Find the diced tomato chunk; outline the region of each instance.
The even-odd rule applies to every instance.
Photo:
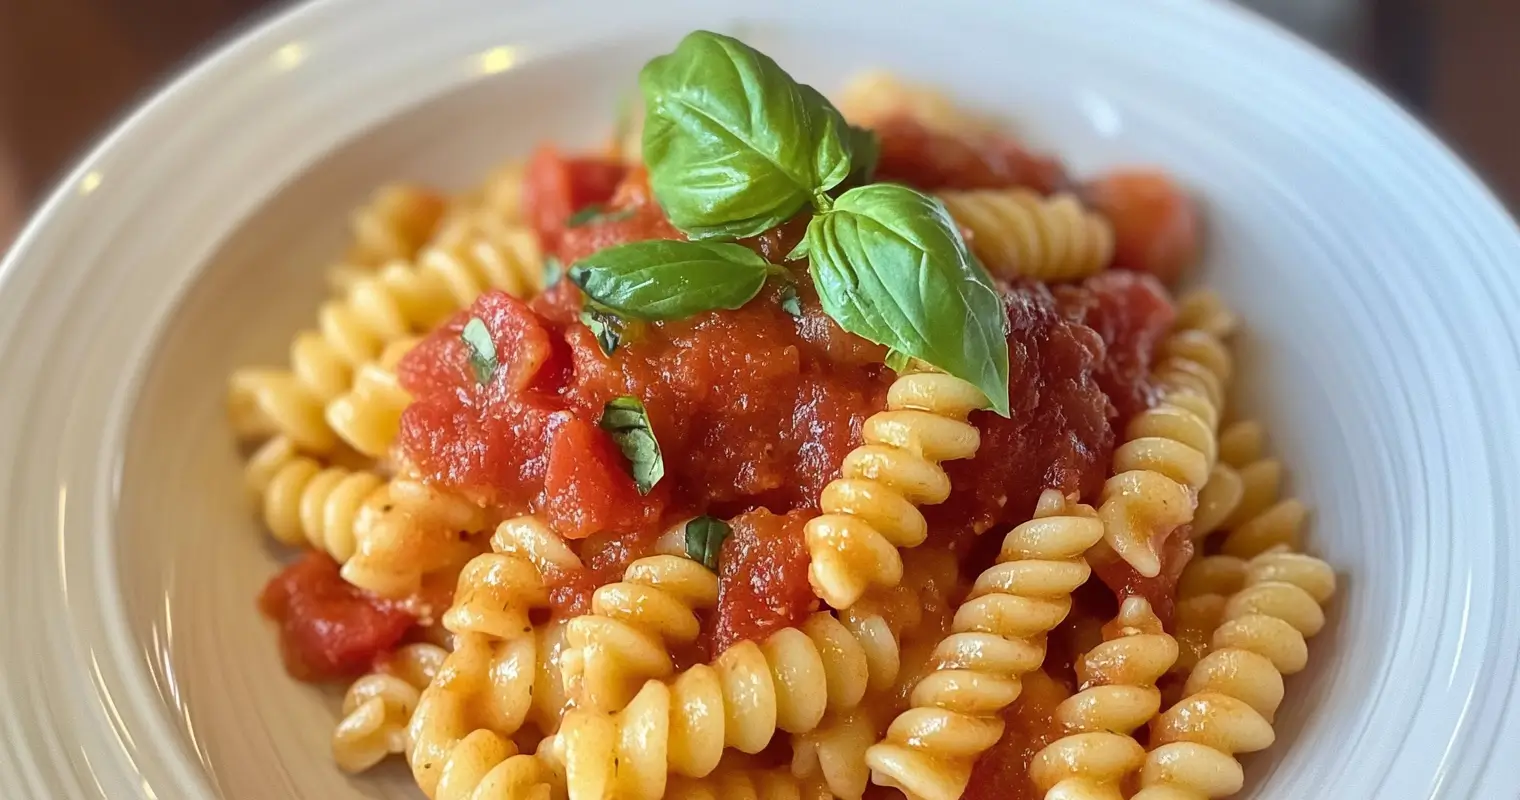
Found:
[[[1111,221],[1115,235],[1115,268],[1148,272],[1170,286],[1185,270],[1197,261],[1201,250],[1201,229],[1198,212],[1191,198],[1166,174],[1156,170],[1143,169],[1115,171],[1087,184],[1083,191],[1086,201]]]
[[[731,519],[732,533],[721,548],[719,600],[712,635],[714,657],[739,641],[762,641],[778,629],[799,625],[818,604],[808,579],[809,558],[803,532],[804,524],[815,514],[798,510],[780,516],[761,508]]]
[[[565,158],[556,148],[546,145],[538,149],[528,163],[525,176],[523,206],[529,213],[531,222],[546,250],[553,250],[574,214],[594,205],[606,204],[611,198],[628,168],[621,162],[611,158],[588,157]]]
[[[351,678],[368,671],[377,660],[395,647],[416,619],[395,604],[376,597],[345,582],[339,574],[339,565],[325,553],[311,551],[269,581],[260,598],[260,610],[280,624],[280,644],[287,671],[296,679],[313,682]]]
[[[628,172],[613,194],[608,206],[608,213],[581,225],[565,230],[557,243],[555,253],[567,266],[604,248],[637,241],[663,239],[678,240],[686,238],[681,232],[671,225],[655,200],[648,185],[647,172],[641,167]]]
[[[540,369],[553,354],[550,335],[542,319],[521,301],[501,291],[490,291],[483,294],[467,309],[427,336],[404,357],[398,366],[398,378],[402,386],[417,399],[426,400],[445,395],[465,394],[480,402],[522,391],[534,382]],[[486,354],[476,354],[464,338],[463,332],[470,319],[479,319],[485,326],[494,349],[495,367],[483,385],[475,366],[489,363],[481,360]]]
[[[1092,328],[1105,342],[1105,354],[1095,374],[1098,384],[1108,396],[1116,411],[1113,428],[1122,432],[1132,417],[1158,400],[1150,375],[1156,350],[1173,325],[1176,315],[1174,306],[1164,287],[1152,275],[1127,271],[1106,271],[1088,279],[1078,286],[1060,286],[1053,289],[1062,310],[1071,318]]]
[[[640,496],[630,475],[627,461],[609,436],[596,425],[578,418],[571,418],[557,428],[551,440],[545,487],[549,520],[555,531],[568,538],[579,539],[599,531],[630,532],[659,519],[665,493],[663,489],[646,497]]]
[[[1023,187],[1049,195],[1068,184],[1064,169],[1057,160],[1033,154],[1006,135],[957,136],[935,130],[904,114],[886,119],[874,128],[880,137],[881,146],[875,179],[906,184],[925,191],[949,189],[993,189]]]

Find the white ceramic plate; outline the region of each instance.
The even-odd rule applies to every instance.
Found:
[[[1300,493],[1317,509],[1313,545],[1345,572],[1328,631],[1313,641],[1312,670],[1291,680],[1275,748],[1248,761],[1255,798],[1515,798],[1520,781],[1520,713],[1511,694],[1518,662],[1514,477],[1520,475],[1519,238],[1514,225],[1475,178],[1412,120],[1326,58],[1228,5],[1178,0],[883,3],[870,0],[665,0],[629,4],[612,0],[324,0],[277,18],[220,50],[125,121],[56,191],[0,269],[0,792],[5,798],[415,797],[398,768],[351,782],[331,768],[326,750],[336,699],[286,679],[253,597],[278,560],[245,511],[237,459],[222,417],[224,376],[237,364],[280,359],[288,336],[314,312],[322,264],[339,248],[343,216],[379,181],[404,176],[460,185],[492,162],[548,136],[585,144],[599,135],[638,63],[695,26],[739,31],[802,77],[830,89],[859,66],[882,66],[956,87],[968,100],[1005,113],[1083,172],[1115,162],[1158,161],[1194,186],[1207,201],[1213,241],[1204,280],[1221,289],[1249,321],[1242,403],[1267,419]]]

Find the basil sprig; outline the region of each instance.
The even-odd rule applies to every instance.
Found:
[[[703,311],[740,308],[759,293],[773,268],[765,259],[749,249],[738,244],[668,240],[647,240],[606,248],[574,264],[567,275],[581,289],[594,306],[624,317],[648,320],[681,319]]]
[[[599,426],[611,436],[628,463],[629,473],[640,495],[647,495],[664,475],[663,459],[659,444],[651,427],[645,407],[637,397],[621,396],[606,403]]]
[[[722,520],[711,516],[701,516],[688,521],[684,528],[684,537],[685,551],[688,557],[707,566],[711,570],[717,571],[722,544],[732,533],[732,527]]]
[[[907,356],[919,359],[974,384],[986,395],[994,410],[1006,415],[1009,411],[1007,346],[1003,305],[987,274],[972,258],[943,204],[920,192],[894,184],[874,184],[850,190],[839,197],[832,209],[811,219],[805,239],[790,255],[810,257],[812,276],[825,312],[846,330]]]
[[[483,320],[472,316],[465,324],[460,335],[468,351],[468,360],[478,384],[483,385],[489,383],[493,375],[500,365],[496,348],[489,331]]]
[[[794,80],[771,59],[736,39],[702,30],[686,36],[672,53],[652,59],[640,73],[640,86],[647,106],[642,146],[652,190],[672,224],[694,239],[753,237],[784,222],[849,176],[851,165],[847,127],[839,113],[816,91]]]

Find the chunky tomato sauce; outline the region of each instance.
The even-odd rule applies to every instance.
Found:
[[[301,680],[317,681],[352,678],[371,669],[376,658],[392,650],[402,639],[417,619],[399,604],[379,599],[342,580],[337,563],[324,553],[312,551],[290,565],[267,584],[259,599],[260,610],[279,623],[281,652],[288,673]]]
[[[1069,696],[1068,689],[1042,672],[1037,671],[1022,678],[1023,688],[1019,698],[1002,712],[1006,727],[1002,738],[978,759],[962,800],[1039,800],[1042,796],[1027,773],[1036,753],[1063,734],[1052,721],[1056,707]]]

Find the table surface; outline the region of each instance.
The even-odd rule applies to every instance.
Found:
[[[126,107],[218,37],[281,4],[270,0],[0,0],[0,247],[22,210]],[[1243,0],[1341,56],[1425,119],[1477,168],[1512,206],[1520,203],[1520,113],[1520,96],[1512,79],[1520,73],[1520,0],[1411,0]]]

